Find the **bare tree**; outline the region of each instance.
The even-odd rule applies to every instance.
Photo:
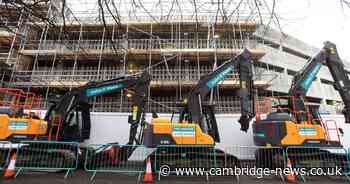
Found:
[[[350,1],[348,0],[340,0],[341,5],[342,7],[346,6],[346,7],[350,8]]]

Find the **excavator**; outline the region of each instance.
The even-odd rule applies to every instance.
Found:
[[[97,158],[104,158],[101,160],[110,160],[113,164],[124,163],[120,161],[123,161],[136,159],[143,160],[149,157],[154,161],[157,154],[158,166],[164,164],[169,165],[169,154],[176,158],[183,158],[184,154],[190,162],[193,155],[206,158],[210,157],[213,150],[211,151],[216,142],[220,142],[219,132],[215,116],[214,105],[205,102],[206,98],[210,93],[210,91],[234,71],[238,71],[240,82],[239,96],[241,104],[241,116],[239,120],[242,131],[247,131],[250,122],[255,115],[253,99],[253,72],[251,54],[246,48],[237,56],[225,62],[211,73],[203,77],[198,81],[197,85],[192,88],[187,98],[187,102],[179,104],[179,110],[173,113],[173,117],[179,117],[178,119],[159,117],[156,112],[152,112],[152,119],[150,123],[144,121],[140,124],[144,125],[142,137],[135,146],[129,139],[128,145],[114,144],[107,145],[102,147],[98,147],[89,153],[86,157]],[[89,167],[94,165],[93,161],[85,166]],[[145,146],[148,151],[145,155]],[[134,131],[131,128],[130,132]],[[143,157],[139,155],[142,153]],[[202,152],[207,148],[204,153]]]
[[[251,54],[246,48],[240,54],[226,62],[217,68],[211,73],[201,78],[195,87],[193,87],[188,96],[186,103],[180,105],[179,122],[173,122],[172,119],[154,116],[151,124],[147,125],[144,131],[144,144],[148,147],[153,147],[159,145],[213,145],[220,140],[214,109],[214,105],[205,103],[206,98],[212,89],[216,86],[235,70],[239,72],[240,84],[239,94],[241,109],[241,116],[239,120],[242,131],[247,131],[250,122],[255,115],[253,99],[253,72]]]
[[[302,68],[293,79],[292,85],[288,93],[290,97],[286,99],[287,103],[286,105],[278,105],[277,112],[274,112],[267,115],[266,119],[258,120],[253,123],[254,141],[256,145],[261,146],[271,145],[272,146],[295,146],[299,145],[303,146],[307,145],[322,146],[341,146],[340,141],[331,141],[327,134],[327,130],[317,111],[311,111],[306,103],[305,97],[312,83],[315,79],[323,63],[327,66],[334,80],[334,87],[339,93],[345,105],[343,112],[345,119],[345,123],[350,123],[350,80],[344,68],[344,65],[339,56],[335,44],[327,41],[324,45],[323,49]]]
[[[250,50],[245,49],[235,57],[225,62],[208,75],[203,76],[191,90],[187,97],[187,101],[179,104],[178,110],[173,113],[172,118],[160,117],[153,111],[151,123],[145,123],[143,143],[143,147],[132,147],[114,146],[106,147],[101,150],[96,149],[94,154],[103,154],[102,158],[106,160],[110,160],[115,164],[124,163],[120,161],[132,161],[135,159],[144,160],[149,157],[151,162],[157,160],[155,163],[155,168],[163,165],[167,165],[171,167],[176,163],[186,163],[190,166],[192,162],[196,163],[200,160],[216,160],[219,165],[225,158],[212,157],[215,155],[225,155],[222,150],[215,148],[215,144],[220,142],[219,131],[215,115],[215,104],[206,103],[206,98],[215,87],[234,71],[238,72],[239,76],[239,83],[240,87],[238,93],[240,100],[241,112],[241,116],[237,122],[240,123],[242,131],[247,131],[249,127],[249,123],[255,116],[253,98],[254,98],[253,75],[253,67]],[[93,165],[93,163],[87,163],[88,167]],[[143,153],[142,159],[139,153]],[[147,151],[143,150],[145,146]],[[92,153],[91,157],[95,156]]]
[[[281,167],[285,162],[283,159],[283,152],[288,153],[288,158],[294,161],[298,161],[298,164],[305,164],[303,167],[314,160],[322,160],[326,159],[332,164],[343,168],[344,171],[348,169],[345,164],[346,160],[346,156],[342,151],[342,145],[339,139],[339,131],[336,122],[332,121],[334,124],[330,130],[326,122],[323,121],[318,110],[312,110],[306,100],[306,95],[312,83],[323,65],[327,66],[334,80],[334,87],[339,93],[345,105],[343,112],[345,119],[345,123],[350,123],[350,80],[344,68],[344,65],[339,56],[335,44],[328,41],[325,41],[322,50],[309,60],[306,64],[294,77],[287,97],[277,97],[279,104],[273,107],[275,112],[268,113],[264,119],[257,115],[256,120],[253,124],[253,133],[255,145],[262,146],[266,148],[261,148],[256,151],[256,157],[259,167],[267,167],[271,168]],[[336,140],[332,139],[330,134],[331,130],[338,135]],[[266,163],[266,158],[272,158],[273,163],[270,162]],[[334,148],[339,148],[340,150],[334,152]],[[283,149],[276,149],[273,147],[282,147]]]
[[[90,82],[85,85],[75,89],[67,93],[51,105],[46,114],[45,119],[49,124],[51,126],[48,134],[50,139],[65,141],[75,141],[82,142],[85,140],[90,138],[90,129],[91,125],[90,114],[90,107],[88,99],[94,97],[112,93],[126,89],[126,93],[130,95],[132,99],[132,112],[128,120],[130,127],[129,140],[128,144],[132,144],[136,141],[141,143],[142,135],[136,137],[138,127],[144,120],[145,116],[144,112],[145,99],[148,95],[148,87],[150,83],[150,74],[145,70],[142,74],[129,75],[105,81],[97,82]]]
[[[66,141],[73,141],[82,142],[90,137],[90,106],[87,99],[94,97],[116,92],[122,90],[126,90],[132,97],[132,113],[129,118],[129,123],[131,124],[130,133],[130,143],[135,141],[138,127],[144,117],[143,110],[150,80],[150,75],[146,71],[141,74],[125,76],[105,81],[94,82],[90,82],[83,86],[73,89],[57,100],[51,102],[52,104],[47,111],[44,119],[40,119],[39,117],[32,114],[26,114],[22,112],[29,107],[17,105],[20,97],[26,97],[29,95],[18,94],[17,90],[14,89],[10,90],[5,88],[6,92],[11,94],[11,103],[12,107],[8,108],[0,108],[0,118],[1,122],[0,137],[1,140],[10,140],[16,142],[26,140],[43,140]],[[3,96],[5,93],[0,91]]]
[[[137,143],[142,141],[143,124],[145,116],[144,111],[145,100],[148,94],[148,87],[150,83],[150,76],[146,70],[141,74],[129,75],[105,81],[94,82],[90,82],[83,86],[73,89],[57,100],[59,101],[53,101],[45,116],[44,120],[39,117],[24,115],[22,108],[20,112],[7,113],[0,111],[1,128],[0,135],[5,140],[14,140],[11,138],[18,138],[14,141],[39,140],[59,141],[70,142],[82,142],[90,137],[90,106],[87,99],[94,97],[125,90],[132,98],[132,111],[128,121],[130,123],[129,144]],[[47,158],[54,159],[64,159],[67,165],[72,164],[77,158],[75,153],[80,153],[84,154],[87,152],[76,150],[76,146],[66,145],[57,145],[53,149],[48,142],[34,142],[27,145],[25,141],[19,144],[13,145],[19,147],[29,155],[38,155],[38,158],[20,158],[19,162],[23,164],[34,159],[38,160],[38,165],[43,165],[47,164]],[[4,158],[10,150],[6,148],[0,150],[0,158]],[[53,156],[41,157],[43,152]],[[56,162],[51,159],[50,162]],[[129,151],[128,148],[123,150]]]
[[[40,101],[38,96],[33,93],[25,92],[21,89],[5,88],[0,88],[0,140],[10,141],[29,140],[37,139],[39,135],[40,136],[46,134],[48,125],[47,122],[35,115],[32,110],[32,107],[35,102]]]

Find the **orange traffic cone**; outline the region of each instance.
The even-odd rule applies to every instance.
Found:
[[[11,157],[10,163],[9,164],[7,168],[4,173],[4,177],[7,178],[9,178],[15,176],[15,167],[16,157],[16,153],[14,153]]]
[[[287,163],[287,167],[288,167],[290,171],[288,175],[287,173],[287,181],[291,182],[295,182],[296,178],[294,174],[294,172],[292,168],[292,164],[290,159],[288,157]]]
[[[143,182],[145,183],[149,183],[154,182],[152,171],[151,165],[151,161],[149,157],[147,160],[146,169],[146,171],[144,175]]]

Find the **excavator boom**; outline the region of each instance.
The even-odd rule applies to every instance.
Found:
[[[150,81],[149,73],[145,72],[140,75],[135,75],[125,76],[105,81],[94,82],[90,82],[83,86],[74,89],[67,93],[51,106],[47,112],[45,119],[46,121],[50,122],[51,126],[55,116],[58,116],[62,125],[62,132],[60,136],[62,140],[78,141],[82,141],[90,138],[90,127],[91,127],[89,98],[113,93],[122,90],[127,90],[132,88],[132,108],[133,110],[132,117],[128,119],[132,129],[136,129],[141,120],[141,116],[144,110],[144,97],[147,96],[148,88]],[[130,130],[130,140],[134,140],[135,130]]]
[[[343,115],[344,113],[345,121],[346,123],[350,123],[350,80],[343,63],[338,54],[336,47],[336,45],[328,41],[324,43],[324,50],[326,53],[326,64],[333,78],[334,82],[334,87],[339,93],[341,97],[344,104]]]
[[[306,111],[307,109],[304,103],[304,99],[312,83],[315,79],[321,68],[322,64],[325,64],[328,68],[334,81],[334,87],[339,93],[344,103],[344,108],[343,113],[345,117],[345,122],[350,124],[350,81],[347,73],[344,68],[344,65],[338,54],[335,44],[328,41],[326,41],[322,50],[314,57],[309,61],[301,71],[297,73],[293,80],[292,85],[289,91],[290,96],[295,97],[295,102],[289,101],[289,109],[292,109],[297,112],[302,111]],[[301,119],[298,116],[297,119]]]
[[[239,74],[240,85],[239,94],[241,109],[241,116],[239,122],[241,125],[241,130],[246,131],[248,130],[250,120],[255,116],[254,109],[253,96],[253,72],[251,54],[246,48],[243,52],[234,58],[226,62],[220,66],[210,74],[203,77],[198,83],[192,90],[189,95],[187,105],[190,115],[192,122],[198,123],[202,129],[202,131],[206,132],[205,128],[206,126],[203,122],[203,110],[202,106],[205,99],[213,88],[215,87],[222,81],[230,74],[235,70],[237,70]]]
[[[241,104],[241,115],[239,122],[241,125],[241,130],[246,131],[248,130],[250,120],[255,116],[253,98],[253,71],[251,54],[246,48],[237,56],[225,62],[217,68],[211,73],[202,77],[189,93],[186,103],[181,104],[180,114],[175,114],[174,118],[178,115],[179,119],[174,121],[173,118],[162,118],[155,115],[152,119],[152,123],[145,128],[145,139],[144,144],[149,147],[166,144],[167,145],[211,145],[220,142],[219,132],[215,116],[214,104],[209,104],[205,102],[206,98],[210,93],[212,89],[219,85],[226,77],[235,71],[239,73],[240,83],[239,96]]]

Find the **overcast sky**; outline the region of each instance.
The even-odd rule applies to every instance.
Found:
[[[340,56],[350,62],[350,8],[345,6],[342,10],[340,0],[276,0],[279,15],[282,16],[281,23],[283,26],[283,31],[318,48],[322,47],[323,41],[328,40],[334,42],[337,46]]]

